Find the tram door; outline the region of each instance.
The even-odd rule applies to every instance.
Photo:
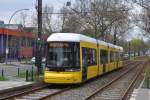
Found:
[[[103,66],[103,73],[107,72],[106,71],[106,65],[108,62],[108,51],[104,50],[101,50],[100,53],[100,59],[101,63]]]
[[[82,48],[82,81],[86,81],[87,79],[87,68],[88,64],[86,63],[88,63],[87,59],[88,61],[87,57],[88,57],[87,53],[87,49],[86,48]]]
[[[119,54],[120,53],[116,52],[116,61],[117,63],[116,68],[120,67],[119,66]]]

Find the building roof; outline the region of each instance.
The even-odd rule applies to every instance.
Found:
[[[75,33],[53,33],[52,35],[48,37],[47,42],[51,42],[53,41],[56,42],[56,41],[60,42],[58,41],[63,42],[61,41],[68,42],[77,42],[84,41],[93,43],[97,43],[97,41],[100,45],[109,46],[109,47],[118,49],[123,50],[123,48],[119,46],[111,44],[112,43],[108,43],[101,40],[98,40],[98,41],[95,39],[81,34]]]
[[[12,29],[0,28],[0,35],[7,35],[8,33],[8,36],[23,37],[33,38],[37,38],[37,34],[30,32],[20,32],[22,31]],[[49,35],[44,34],[46,35],[42,35],[42,38],[46,40],[48,36]]]

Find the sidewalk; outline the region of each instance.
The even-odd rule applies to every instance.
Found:
[[[31,82],[23,82],[9,81],[0,81],[0,93],[2,93],[10,90],[16,88],[26,87],[31,85],[33,83]]]
[[[150,100],[150,89],[135,89],[132,94],[130,100]]]

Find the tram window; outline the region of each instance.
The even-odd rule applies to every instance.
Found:
[[[100,63],[103,64],[108,63],[108,51],[104,50],[100,50]]]
[[[87,52],[87,48],[82,48],[82,66],[85,67],[87,66],[87,57],[88,59],[87,55],[88,56]]]
[[[116,52],[114,52],[114,62],[116,62]]]
[[[83,66],[87,66],[96,65],[97,61],[96,56],[96,49],[88,48],[82,48],[82,56]]]
[[[96,49],[93,49],[93,60],[94,64],[97,64],[97,56]]]
[[[114,52],[110,51],[110,62],[114,62]]]
[[[96,49],[93,49],[89,48],[88,51],[88,65],[96,65]]]
[[[119,52],[119,59],[122,60],[123,58],[123,52]]]
[[[75,51],[74,58],[77,58],[74,60],[73,58],[75,65],[79,67],[80,65],[80,52],[79,45],[77,43],[74,47],[74,53]]]
[[[119,61],[119,52],[116,52],[116,61]]]

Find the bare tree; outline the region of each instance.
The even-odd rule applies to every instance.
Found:
[[[51,34],[52,32],[52,24],[51,26],[52,21],[51,23],[52,19],[53,7],[50,7],[46,5],[43,10],[43,14],[42,18],[43,22],[43,33],[46,34]]]
[[[113,24],[111,28],[111,32],[109,32],[113,34],[113,42],[111,43],[117,44],[118,40],[123,37],[125,37],[128,33],[128,31],[132,29],[134,27],[131,23],[131,20],[127,18],[125,18],[123,19],[118,21]],[[126,17],[128,17],[127,15]]]
[[[150,8],[150,4],[149,0],[132,0],[132,2],[142,7],[147,10],[150,10],[150,9],[149,6]],[[125,0],[129,2],[131,0]]]
[[[19,29],[20,28],[26,27],[28,23],[26,22],[28,22],[27,18],[28,20],[27,16],[28,17],[27,13],[23,12],[21,12],[15,19],[15,23],[21,24],[20,25]]]
[[[37,27],[37,16],[34,12],[30,17],[31,21],[30,20],[30,25],[34,27]]]
[[[27,14],[23,12],[21,12],[20,17],[21,21],[20,19],[20,24],[24,25],[22,26],[25,27],[26,27],[27,18]]]
[[[63,6],[60,12],[61,12],[60,18],[61,16],[62,26],[62,32],[80,32],[81,26],[84,27],[82,22],[81,21],[80,16],[75,12],[71,10],[71,9],[64,6],[64,8]]]
[[[50,7],[46,5],[43,9],[42,22],[43,22],[42,25],[43,26],[42,29],[42,34],[51,34],[53,30],[52,29],[52,21],[53,7]],[[37,14],[33,13],[31,17],[30,25],[35,28],[37,28]],[[33,31],[36,33],[37,33],[37,30]]]
[[[113,30],[110,28],[114,28],[113,25],[120,27],[119,24],[121,23],[121,27],[126,26],[127,22],[126,22],[128,18],[128,12],[129,8],[124,5],[122,1],[123,0],[77,0],[74,6],[75,7],[70,8],[70,10],[66,12],[68,12],[70,13],[67,17],[67,19],[71,19],[73,21],[68,21],[68,23],[64,23],[70,30],[73,26],[72,25],[73,23],[75,24],[74,26],[81,26],[79,28],[75,29],[75,30],[79,32],[83,32],[83,33],[88,31],[89,32],[93,32],[90,34],[96,38],[100,38],[104,40],[108,39],[106,38],[111,31],[109,30]],[[119,28],[117,29],[121,31]],[[126,33],[124,32],[122,31],[122,33]],[[74,13],[76,14],[71,14]],[[116,25],[117,23],[118,25]]]
[[[145,32],[144,36],[145,35],[150,37],[150,4],[149,0],[132,0],[132,2],[142,7],[143,8],[141,13],[139,14],[137,14],[133,17],[137,20],[135,20],[137,26]]]

